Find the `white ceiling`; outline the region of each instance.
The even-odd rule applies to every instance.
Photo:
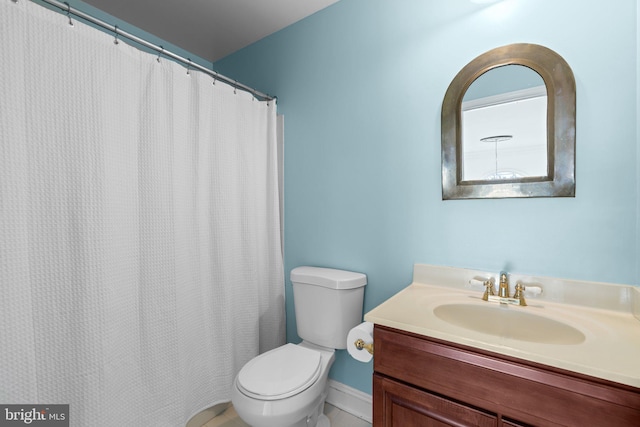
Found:
[[[87,3],[120,19],[196,55],[213,62],[322,9],[339,0],[145,0],[83,0]]]

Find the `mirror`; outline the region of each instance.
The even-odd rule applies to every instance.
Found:
[[[481,75],[469,86],[462,100],[461,117],[462,181],[487,181],[547,176],[547,136],[546,131],[547,93],[542,77],[530,68],[519,65],[508,65],[492,69]]]
[[[571,69],[562,57],[545,47],[529,44],[514,44],[492,50],[476,58],[459,72],[447,90],[442,107],[442,199],[533,197],[575,197],[575,83]]]

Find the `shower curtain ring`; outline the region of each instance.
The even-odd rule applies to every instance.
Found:
[[[67,7],[67,13],[66,15],[69,20],[69,24],[70,26],[74,26],[74,24],[71,18],[71,7],[69,3],[68,2],[64,2],[64,3]]]
[[[114,26],[115,37],[114,40],[114,44],[118,45],[119,44],[118,35],[119,37],[118,30],[118,25]]]
[[[158,57],[156,59],[158,63],[160,62],[160,58],[164,50],[163,46],[159,46],[161,50],[160,51],[158,54]]]
[[[190,74],[191,61],[190,58],[187,58],[188,62],[187,67],[187,75],[191,75]]]

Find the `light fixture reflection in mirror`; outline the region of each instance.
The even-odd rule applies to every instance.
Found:
[[[465,169],[464,179],[469,180],[477,179],[486,180],[512,179],[522,177],[523,173],[513,170],[508,170],[500,164],[498,153],[504,149],[498,150],[498,144],[513,139],[513,135],[496,135],[482,138],[478,141],[489,144],[493,144],[493,159],[491,159],[491,153],[489,153],[489,162],[493,161],[493,169],[489,172],[483,171],[476,176],[472,165],[468,164],[465,165]],[[478,162],[468,162],[467,151],[465,151],[465,157],[463,160],[463,165],[465,162],[472,163],[480,163]],[[485,154],[491,149],[490,148],[482,150]],[[483,163],[487,163],[485,160]]]

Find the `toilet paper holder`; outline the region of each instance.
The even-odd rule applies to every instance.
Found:
[[[372,356],[374,353],[374,344],[373,342],[369,343],[365,343],[365,341],[359,338],[354,343],[355,347],[359,350],[363,350],[363,349],[367,350]]]

